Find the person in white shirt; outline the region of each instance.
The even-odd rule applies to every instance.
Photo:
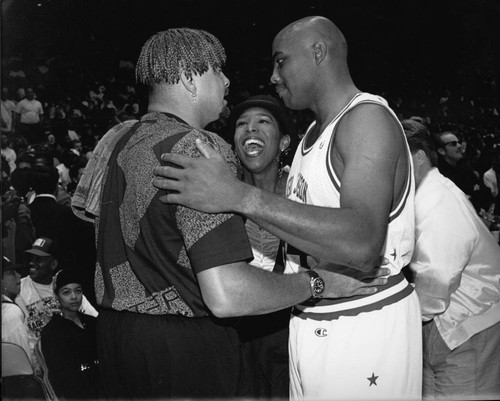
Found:
[[[8,89],[4,86],[1,91],[1,103],[0,101],[1,106],[0,123],[1,132],[9,135],[13,133],[13,113],[16,109],[16,105],[13,101],[8,98]]]
[[[55,274],[60,268],[55,250],[56,246],[55,242],[51,239],[42,237],[35,240],[31,249],[25,252],[33,257],[30,262],[29,276],[22,278],[20,292],[15,301],[22,309],[27,318],[28,333],[30,350],[33,350],[40,337],[42,329],[51,319],[53,315],[61,313],[59,303],[54,293],[53,283]],[[80,312],[96,317],[99,314],[84,295]]]
[[[21,277],[20,273],[16,270],[16,266],[7,257],[2,256],[2,282],[1,289],[2,311],[2,342],[8,342],[16,344],[22,347],[30,359],[31,357],[31,351],[29,347],[28,336],[28,328],[27,330],[25,315],[20,306],[15,303],[14,300],[20,291]]]
[[[416,243],[412,260],[410,264],[422,311],[424,363],[423,394],[424,399],[458,399],[471,397],[475,399],[499,399],[500,392],[500,248],[464,193],[451,181],[442,175],[437,168],[437,155],[427,128],[418,122],[407,120],[402,122],[412,154],[417,188],[415,197]]]
[[[1,135],[1,143],[0,141],[1,149],[1,155],[3,155],[8,162],[10,168],[10,172],[12,175],[12,173],[17,167],[16,163],[17,155],[15,151],[11,148],[11,146],[9,138],[7,134],[2,132]]]
[[[35,144],[41,142],[41,129],[43,121],[43,106],[39,101],[35,99],[35,94],[32,88],[28,88],[26,91],[26,98],[19,101],[16,107],[16,112],[18,116],[19,123],[18,124],[19,130],[15,130],[21,135],[23,135],[30,144]]]

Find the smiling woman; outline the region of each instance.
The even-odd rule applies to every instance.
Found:
[[[285,161],[292,139],[296,134],[295,126],[291,117],[278,100],[271,96],[261,95],[251,97],[235,106],[231,114],[230,125],[234,130],[234,147],[243,167],[243,181],[267,191],[284,196],[288,174],[285,170]],[[252,369],[256,372],[257,382],[254,386],[254,397],[265,398],[288,398],[288,328],[290,309],[285,309],[266,315],[245,317],[240,320],[238,331]],[[249,264],[265,270],[283,273],[283,265],[277,261],[280,244],[279,238],[264,230],[248,218],[245,225],[255,259]]]
[[[232,112],[230,122],[234,129],[234,143],[236,152],[243,166],[243,180],[248,183],[271,192],[283,195],[287,176],[284,172],[284,163],[291,146],[292,140],[296,135],[295,125],[290,115],[277,99],[268,95],[257,95],[249,98],[236,106]]]

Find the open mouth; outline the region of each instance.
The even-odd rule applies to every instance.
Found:
[[[243,147],[245,154],[251,157],[255,157],[262,153],[264,149],[265,144],[262,140],[254,138],[249,138],[244,141],[243,146]]]

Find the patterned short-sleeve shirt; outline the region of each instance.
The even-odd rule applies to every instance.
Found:
[[[203,302],[196,277],[197,273],[215,266],[252,259],[252,253],[242,218],[232,214],[207,214],[178,205],[164,204],[159,199],[166,191],[159,190],[152,185],[154,167],[161,163],[161,154],[166,152],[183,154],[195,157],[202,157],[195,145],[195,138],[201,138],[210,144],[224,156],[236,175],[238,167],[238,161],[229,145],[217,135],[209,132],[195,129],[173,115],[162,113],[148,113],[120,139],[114,149],[107,167],[105,182],[101,200],[101,211],[96,223],[98,253],[96,271],[96,293],[98,302],[103,308],[149,314],[174,314],[192,317],[206,316],[209,312]]]

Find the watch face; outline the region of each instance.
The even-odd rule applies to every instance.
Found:
[[[314,293],[316,296],[322,294],[325,288],[324,280],[319,277],[315,279],[313,283]]]

